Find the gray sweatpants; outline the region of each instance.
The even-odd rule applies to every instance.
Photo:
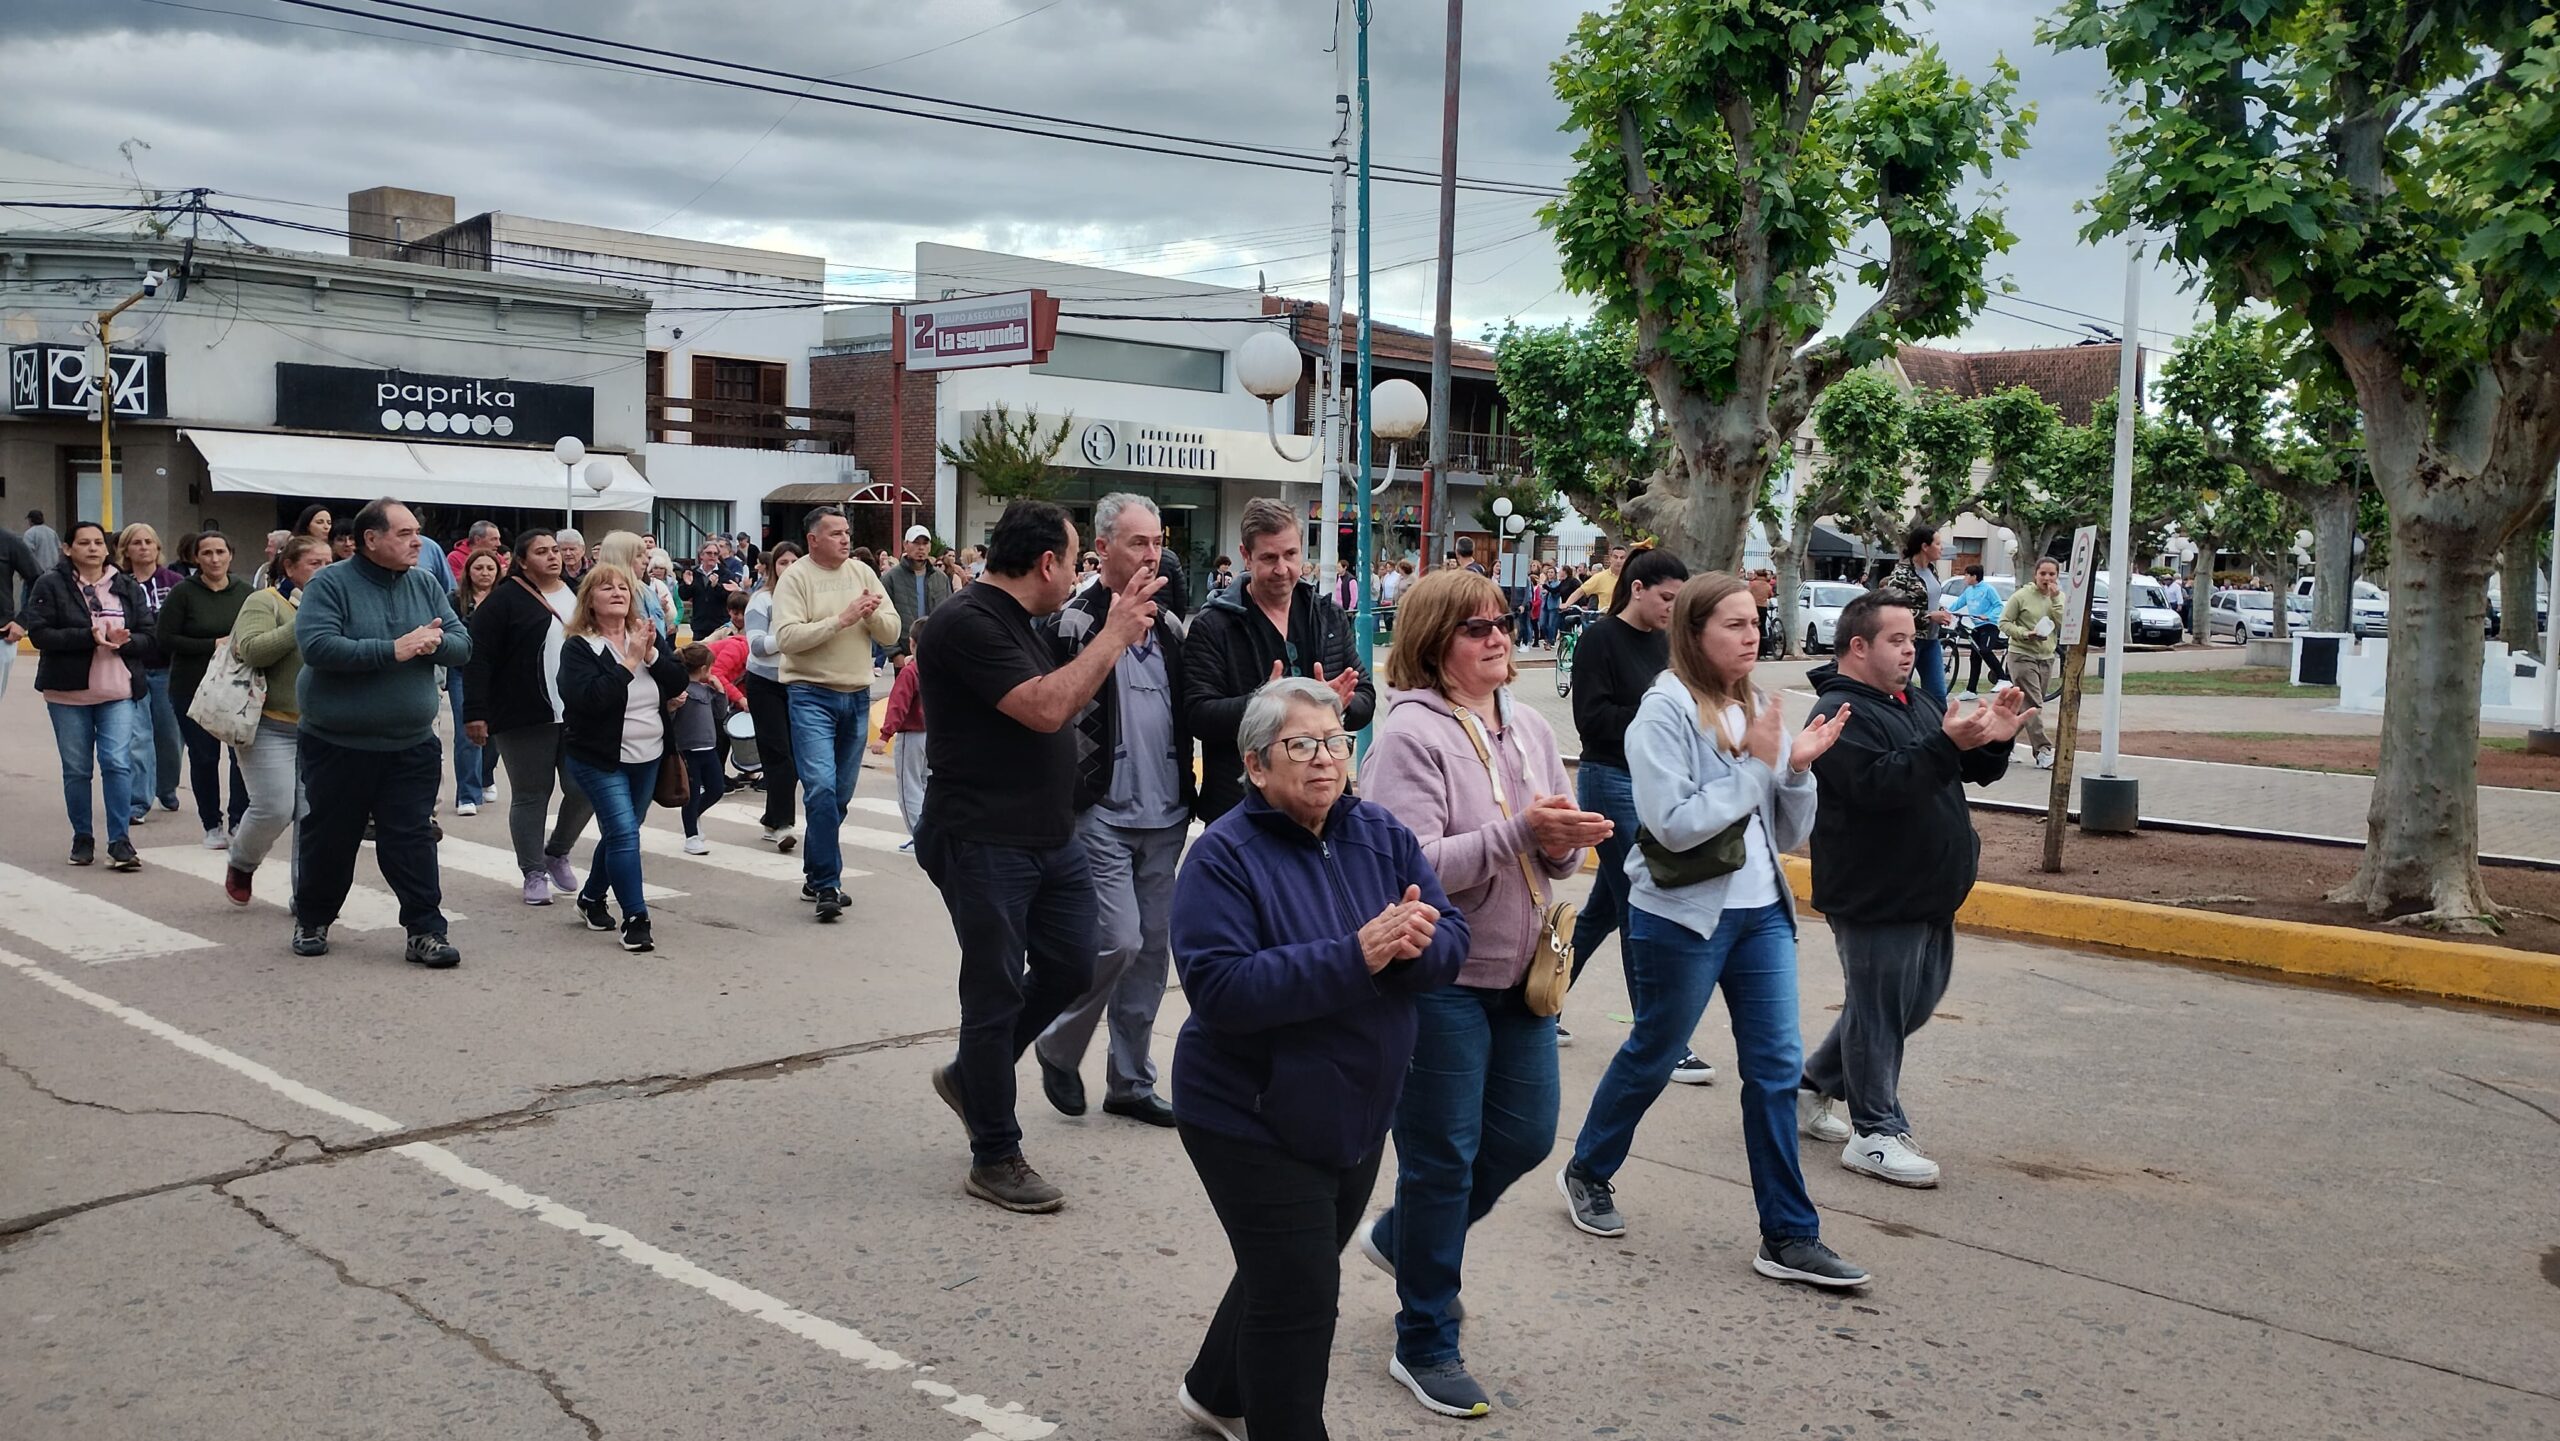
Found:
[[[491,736],[509,787],[508,830],[519,869],[527,875],[546,869],[546,857],[566,857],[593,816],[591,803],[565,770],[565,726],[556,723],[521,727]],[[560,797],[559,815],[546,842],[544,827],[555,786]]]
[[[1090,861],[1099,912],[1097,959],[1090,988],[1052,1022],[1035,1043],[1040,1057],[1054,1067],[1078,1070],[1099,1020],[1109,1020],[1106,1098],[1129,1101],[1153,1095],[1158,1072],[1151,1058],[1152,1031],[1170,975],[1170,905],[1177,866],[1187,839],[1187,824],[1147,830],[1112,826],[1088,810],[1078,824]]]
[[[1908,1134],[1913,1130],[1899,1100],[1899,1081],[1907,1039],[1926,1024],[1951,981],[1953,918],[1890,924],[1867,924],[1827,918],[1844,973],[1845,1005],[1832,1030],[1806,1063],[1803,1087],[1847,1102],[1852,1123],[1859,1134]]]

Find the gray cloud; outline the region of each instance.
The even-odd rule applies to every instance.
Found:
[[[345,192],[384,182],[452,192],[465,213],[490,209],[822,252],[839,265],[838,288],[883,294],[902,287],[917,239],[943,239],[1212,281],[1322,294],[1325,179],[1081,146],[526,57],[260,0],[206,0],[243,16],[128,0],[13,7],[0,47],[0,145],[116,173],[120,140],[149,142],[136,164],[146,181],[273,198],[240,207],[336,225]],[[553,27],[901,89],[1132,126],[1314,150],[1330,139],[1332,6],[1189,0],[1070,0],[961,43],[947,43],[1038,7],[1039,0],[788,0],[711,12],[695,4],[555,0],[525,14]],[[1921,18],[1959,67],[1978,72],[1996,50],[2016,61],[2041,115],[2029,156],[1999,176],[2020,248],[2004,265],[2025,298],[2111,316],[2121,305],[2121,248],[2082,246],[2072,205],[2093,190],[2108,159],[2096,61],[2037,48],[2032,14],[1994,0],[1956,0]],[[1576,0],[1478,0],[1469,9],[1460,167],[1469,174],[1554,185],[1571,157],[1547,73],[1583,8]],[[1576,314],[1527,199],[1468,194],[1460,202],[1457,307],[1461,335],[1517,312],[1539,320]],[[1428,169],[1438,157],[1442,38],[1437,4],[1379,5],[1372,36],[1374,159]],[[1377,312],[1385,319],[1428,323],[1431,266],[1432,236],[1431,190],[1380,184],[1377,201]],[[1966,343],[2067,344],[2073,318],[2008,300]],[[2191,322],[2185,300],[2154,280],[2155,325],[2174,330]]]

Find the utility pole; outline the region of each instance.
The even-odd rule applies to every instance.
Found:
[[[1336,134],[1332,146],[1331,221],[1331,264],[1326,317],[1327,334],[1319,444],[1321,470],[1316,573],[1321,588],[1332,584],[1338,558],[1342,484],[1347,445],[1345,430],[1342,333],[1346,270],[1347,214],[1351,132],[1353,127],[1352,88],[1351,0],[1339,0],[1332,46],[1336,57]]]
[[[2136,418],[2142,401],[2139,386],[2139,316],[2143,247],[2140,235],[2129,235],[2114,441],[2112,497],[2110,519],[2109,607],[2102,714],[2102,749],[2099,775],[2081,779],[2081,828],[2096,832],[2131,833],[2139,827],[2138,782],[2118,775],[2126,641],[2136,608],[2132,587],[2130,518]]]
[[[1424,562],[1433,563],[1448,553],[1454,529],[1449,511],[1449,425],[1451,381],[1453,254],[1463,15],[1463,0],[1448,0],[1446,31],[1443,122],[1439,192],[1437,277],[1429,403],[1429,474],[1426,504],[1431,522]]]

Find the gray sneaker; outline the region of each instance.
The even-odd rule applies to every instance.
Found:
[[[1464,1418],[1488,1415],[1491,1408],[1487,1394],[1465,1369],[1463,1362],[1455,1359],[1432,1366],[1408,1368],[1399,1357],[1391,1357],[1389,1372],[1391,1377],[1402,1384],[1428,1409],[1441,1415]]]
[[[1850,1289],[1867,1284],[1870,1278],[1866,1270],[1844,1260],[1815,1237],[1765,1239],[1752,1267],[1758,1274],[1775,1279],[1789,1280],[1832,1289]]]
[[[1612,1186],[1609,1181],[1581,1174],[1570,1165],[1558,1172],[1557,1184],[1568,1204],[1569,1217],[1576,1228],[1590,1235],[1606,1238],[1622,1237],[1626,1229],[1624,1218],[1615,1207]]]
[[[1001,1161],[972,1166],[963,1188],[968,1194],[1014,1212],[1030,1214],[1051,1213],[1063,1208],[1064,1198],[1061,1190],[1046,1180],[1018,1154]]]

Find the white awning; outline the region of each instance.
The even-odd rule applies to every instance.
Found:
[[[205,457],[215,491],[349,499],[389,496],[406,502],[464,507],[560,510],[566,502],[579,511],[649,511],[655,499],[651,487],[625,456],[590,452],[574,478],[546,450],[215,430],[188,428],[179,433]],[[598,478],[607,482],[601,493],[593,487]]]

